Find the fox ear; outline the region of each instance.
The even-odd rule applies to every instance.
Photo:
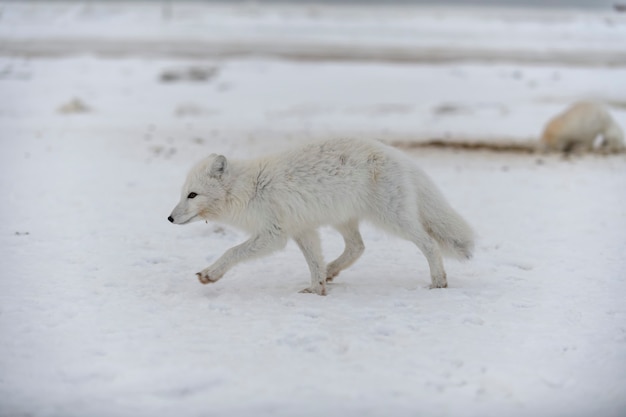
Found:
[[[214,160],[210,167],[209,172],[209,176],[217,178],[221,178],[223,174],[227,171],[227,159],[222,155],[216,155]]]

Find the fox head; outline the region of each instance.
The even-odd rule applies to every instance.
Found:
[[[183,186],[180,200],[168,218],[171,223],[178,224],[185,224],[200,220],[211,220],[219,217],[224,206],[227,193],[225,183],[228,177],[229,173],[227,160],[223,155],[212,154],[200,162],[190,171]]]

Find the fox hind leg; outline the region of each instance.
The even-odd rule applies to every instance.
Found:
[[[379,217],[377,220],[378,224],[393,233],[414,243],[426,258],[429,265],[431,280],[430,288],[447,288],[447,278],[439,245],[428,233],[419,221],[417,216],[412,217],[408,214],[395,217]]]
[[[437,242],[433,239],[424,231],[423,235],[419,235],[412,240],[418,247],[426,257],[429,265],[431,277],[431,283],[430,288],[446,288],[448,284],[445,270],[443,264],[442,256]]]
[[[294,239],[302,252],[310,269],[311,275],[311,286],[301,291],[304,293],[315,293],[319,295],[326,295],[324,262],[322,254],[320,239],[317,230],[307,230],[294,237]]]
[[[328,265],[326,271],[326,281],[331,282],[340,272],[353,264],[361,255],[365,248],[359,229],[358,220],[354,219],[335,227],[343,236],[345,244],[345,248],[342,254]]]
[[[438,243],[431,237],[417,219],[412,220],[403,223],[402,236],[411,241],[419,248],[426,258],[429,266],[431,278],[431,283],[430,288],[447,288],[447,279],[445,270],[443,264],[442,254]]]

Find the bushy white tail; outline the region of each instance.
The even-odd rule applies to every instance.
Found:
[[[463,260],[472,258],[474,247],[474,232],[464,219],[452,208],[441,193],[426,175],[421,174],[418,179],[419,183],[418,190],[418,203],[420,219],[423,226],[430,236],[438,242],[443,254],[452,257]]]

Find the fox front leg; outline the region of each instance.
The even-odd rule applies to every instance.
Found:
[[[280,234],[269,232],[263,232],[255,235],[241,244],[229,249],[217,260],[210,266],[196,274],[199,280],[203,284],[207,284],[215,282],[222,278],[225,273],[235,265],[241,262],[266,255],[286,245],[287,239]]]

